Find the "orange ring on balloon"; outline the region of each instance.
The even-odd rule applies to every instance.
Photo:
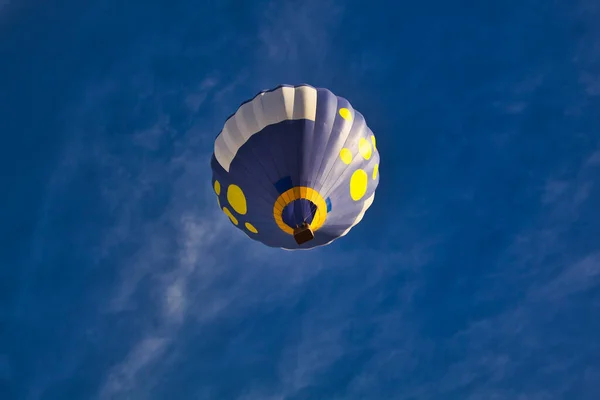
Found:
[[[287,205],[296,200],[303,199],[309,200],[315,204],[317,208],[312,222],[310,226],[313,231],[317,231],[324,223],[327,217],[327,207],[326,202],[320,194],[320,193],[310,187],[298,186],[290,189],[280,195],[274,204],[273,213],[275,221],[281,230],[291,235],[295,234],[293,228],[286,224],[283,220],[283,211]]]

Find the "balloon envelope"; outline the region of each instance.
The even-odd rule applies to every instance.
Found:
[[[379,157],[374,136],[360,113],[353,109],[349,102],[328,90],[307,85],[292,86],[283,85],[274,89],[261,92],[252,99],[242,104],[227,121],[215,141],[211,165],[213,173],[212,183],[220,208],[233,224],[252,238],[268,246],[289,249],[308,249],[328,244],[347,233],[359,223],[372,203],[379,180]]]

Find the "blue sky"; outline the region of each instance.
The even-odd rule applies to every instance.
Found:
[[[595,400],[600,398],[600,149],[600,5],[594,0],[471,2],[258,1],[175,1],[57,0],[46,2],[0,0],[0,105],[3,205],[0,210],[0,399],[122,399],[342,399]],[[381,157],[381,179],[375,201],[362,222],[349,235],[320,250],[293,253],[267,248],[244,237],[218,209],[209,183],[212,142],[226,119],[244,99],[282,83],[323,86],[350,100],[375,133]]]

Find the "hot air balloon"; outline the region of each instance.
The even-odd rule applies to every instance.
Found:
[[[345,235],[360,222],[373,201],[379,181],[379,157],[374,136],[360,113],[353,109],[349,102],[326,89],[303,85],[295,86],[284,85],[258,93],[253,99],[243,103],[227,120],[215,141],[211,164],[213,174],[212,183],[219,207],[235,226],[251,238],[271,247],[277,247],[290,250],[309,249],[328,244]]]

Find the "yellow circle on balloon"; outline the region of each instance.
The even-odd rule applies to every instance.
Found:
[[[214,185],[214,190],[217,195],[220,195],[221,190],[221,186],[219,181],[217,180],[215,180]]]
[[[373,174],[372,173],[372,178],[375,180],[377,178],[379,166],[377,163],[374,167]]]
[[[347,148],[342,148],[342,150],[340,152],[340,157],[343,163],[344,162],[346,164],[350,164],[352,160],[352,152]]]
[[[367,189],[367,185],[368,177],[366,172],[362,169],[358,169],[352,174],[350,181],[350,192],[351,198],[355,201],[360,200],[365,194]]]
[[[359,143],[359,151],[365,160],[369,160],[371,158],[372,152],[372,148],[370,143],[364,138],[360,138]]]
[[[258,231],[253,225],[248,222],[246,222],[245,225],[246,229],[251,232],[256,234]]]
[[[247,205],[245,196],[241,188],[238,185],[230,184],[227,190],[227,199],[231,206],[237,213],[241,215],[245,215],[247,211]]]
[[[231,221],[234,225],[238,225],[238,221],[235,217],[227,207],[223,207],[223,212],[229,217]]]
[[[373,146],[374,149],[376,149],[376,139],[374,135],[371,135],[371,139]]]
[[[341,108],[339,111],[340,116],[344,119],[346,120],[350,120],[351,118],[351,113],[349,109],[345,108]]]

